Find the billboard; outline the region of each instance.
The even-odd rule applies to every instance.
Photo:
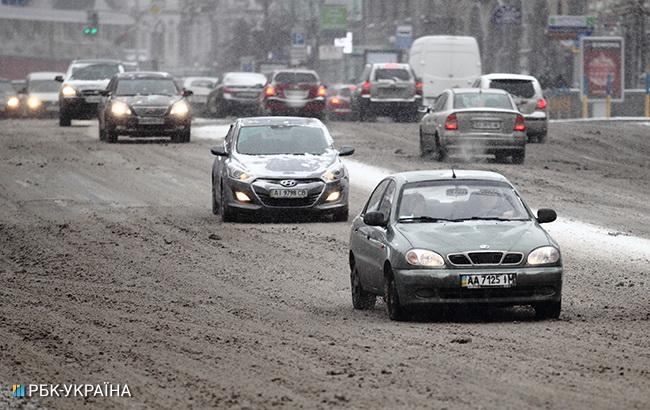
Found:
[[[588,97],[591,100],[602,100],[606,99],[607,95],[611,95],[613,101],[623,101],[624,81],[624,43],[623,38],[617,37],[583,37],[581,40],[581,94]]]

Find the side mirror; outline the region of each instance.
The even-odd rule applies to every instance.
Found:
[[[18,89],[18,94],[27,94],[27,87],[25,87],[21,88],[19,91]]]
[[[351,147],[347,146],[343,146],[339,151],[339,156],[348,156],[352,155],[355,151],[355,149]]]
[[[188,97],[193,95],[193,91],[185,89],[183,89],[182,93],[183,97]]]
[[[549,223],[554,221],[557,219],[557,215],[555,211],[552,209],[547,209],[543,208],[538,210],[537,215],[537,219],[538,223],[542,224],[543,223]]]
[[[211,153],[216,156],[228,156],[228,154],[224,146],[216,146],[212,148],[211,149]]]
[[[108,90],[102,90],[98,93],[102,96],[108,96],[112,93]]]
[[[432,112],[432,107],[428,106],[421,106],[418,108],[418,112],[425,114]]]
[[[381,212],[377,211],[372,211],[367,213],[363,216],[363,220],[366,225],[371,226],[378,226],[382,227],[387,225],[387,219],[385,215]]]
[[[54,80],[58,82],[63,82],[64,80],[63,76],[62,75],[59,75],[55,76]]]

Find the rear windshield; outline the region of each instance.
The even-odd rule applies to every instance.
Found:
[[[274,79],[277,83],[289,84],[310,83],[318,83],[318,78],[314,74],[310,73],[301,73],[285,72],[281,72],[276,75]]]
[[[266,78],[264,75],[255,73],[230,73],[225,76],[223,80],[223,85],[234,86],[254,86],[263,87],[266,83]]]
[[[72,80],[102,80],[111,78],[114,75],[120,72],[119,64],[93,64],[91,65],[87,65],[75,67],[72,68],[72,74],[70,78]]]
[[[60,86],[59,82],[52,80],[31,80],[29,82],[28,91],[31,92],[58,92]]]
[[[506,94],[498,93],[500,94],[485,92],[480,93],[460,93],[454,95],[454,109],[471,108],[485,108],[508,109],[513,109],[512,103]]]
[[[379,81],[380,80],[411,81],[411,74],[409,70],[401,68],[396,68],[392,69],[386,68],[382,68],[375,70],[375,80]]]
[[[346,87],[339,89],[337,94],[342,97],[350,97],[351,95],[351,90],[349,87]]]
[[[215,81],[208,80],[202,79],[204,80],[195,80],[191,82],[190,86],[193,87],[213,88],[215,85]]]
[[[0,93],[13,93],[14,91],[14,89],[11,83],[9,82],[0,82]]]
[[[143,78],[139,79],[122,79],[118,81],[117,88],[115,94],[120,96],[135,95],[178,95],[178,90],[176,84],[172,79],[152,79]]]
[[[520,97],[527,98],[533,98],[535,95],[535,91],[534,86],[532,81],[528,80],[491,80],[490,84],[490,88],[501,89],[506,91],[513,95]]]
[[[279,155],[283,154],[302,155],[306,154],[319,155],[324,154],[331,144],[328,138],[320,127],[310,126],[276,125],[267,125],[263,126],[256,126],[242,127],[239,132],[237,142],[237,153],[248,155]]]

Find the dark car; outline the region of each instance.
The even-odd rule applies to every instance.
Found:
[[[500,174],[483,171],[441,171],[401,172],[386,178],[374,190],[360,215],[353,222],[350,237],[350,254],[352,301],[355,309],[373,308],[377,296],[384,296],[389,317],[395,320],[406,319],[413,308],[435,305],[485,304],[502,305],[533,305],[539,318],[556,318],[560,316],[563,270],[559,246],[539,224],[556,220],[556,213],[549,209],[539,209],[536,217],[522,200],[514,187]]]
[[[267,80],[263,74],[247,72],[229,72],[224,74],[223,79],[217,86],[207,97],[207,110],[212,116],[220,118],[230,115],[242,116],[242,114],[259,115],[262,93]]]
[[[322,84],[316,72],[309,70],[299,70],[279,70],[274,72],[271,77],[269,84],[265,87],[263,97],[263,105],[270,115],[298,115],[322,118],[325,110],[325,100],[327,93],[326,87]]]
[[[102,92],[103,98],[98,112],[99,122],[99,139],[109,142],[116,142],[119,135],[125,135],[133,137],[145,137],[170,136],[172,141],[185,143],[190,141],[191,119],[190,104],[184,98],[192,93],[180,89],[170,74],[159,72],[128,72],[115,75],[110,81],[106,89]]]
[[[350,84],[342,84],[333,86],[328,89],[327,106],[327,119],[344,119],[348,120],[352,118],[351,97],[355,86]]]
[[[14,88],[11,81],[0,78],[0,116],[7,117],[15,117],[19,115],[21,111],[21,99],[18,93]]]
[[[56,76],[56,80],[63,83],[59,91],[59,126],[71,126],[71,119],[83,119],[94,118],[97,114],[98,105],[101,99],[100,92],[105,89],[109,81],[115,74],[125,71],[120,61],[110,60],[75,60],[70,65],[65,76]]]
[[[242,215],[257,217],[267,214],[294,215],[299,213],[331,214],[336,221],[345,221],[348,217],[348,172],[338,156],[351,155],[355,150],[343,146],[339,152],[334,148],[332,139],[326,127],[318,119],[289,117],[253,117],[238,120],[232,124],[223,144],[212,149],[215,158],[212,174],[212,199],[213,213],[221,215],[223,221],[231,221]]]

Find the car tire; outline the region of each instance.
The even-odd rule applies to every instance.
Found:
[[[561,313],[561,301],[555,301],[553,302],[538,303],[533,306],[535,310],[535,315],[537,319],[558,319]]]
[[[523,164],[525,159],[525,149],[520,150],[512,154],[512,162],[515,164]]]
[[[219,214],[221,215],[221,219],[223,223],[230,222],[234,222],[236,218],[234,212],[226,203],[223,192],[223,182],[222,184],[220,200],[220,207]]]
[[[401,305],[394,277],[391,275],[386,277],[384,283],[384,299],[388,316],[391,320],[398,321],[405,321],[409,319],[409,316],[405,308]]]
[[[340,210],[335,211],[333,215],[333,221],[336,222],[347,222],[349,218],[349,209],[346,205],[346,207]]]
[[[106,123],[104,129],[105,137],[105,141],[109,143],[116,143],[118,140],[118,135],[113,127],[108,123]]]
[[[428,138],[423,132],[421,128],[420,131],[420,156],[423,158],[432,158],[434,153],[434,149],[435,148],[431,147],[431,143],[430,138]],[[424,141],[426,140],[424,139],[428,140],[430,141]]]
[[[498,163],[505,163],[508,157],[506,153],[502,152],[496,152],[495,155],[495,161]]]
[[[441,162],[445,161],[447,157],[447,153],[440,143],[439,136],[436,134],[434,138],[435,154],[435,156],[437,161]]]
[[[105,141],[106,137],[105,138],[105,133],[104,129],[101,125],[101,123],[99,123],[98,126],[98,132],[99,140],[101,141]]]
[[[214,215],[218,215],[220,211],[219,205],[216,199],[216,191],[214,183],[214,179],[212,182],[211,198],[212,208],[212,212]]]
[[[357,310],[368,310],[373,309],[376,303],[376,295],[368,292],[363,289],[361,283],[357,268],[354,265],[351,270],[350,276],[351,286],[351,292],[353,308]]]
[[[537,142],[541,144],[546,142],[547,134],[548,133],[542,133],[537,136]]]
[[[71,126],[71,118],[65,111],[61,109],[59,113],[59,126],[62,127],[67,127]]]

